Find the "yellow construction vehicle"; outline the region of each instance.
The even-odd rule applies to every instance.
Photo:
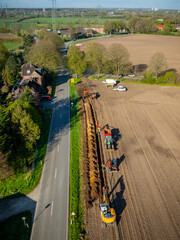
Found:
[[[105,188],[103,186],[103,202],[105,203],[101,204],[100,205],[101,215],[102,223],[102,227],[109,226],[115,226],[116,222],[115,223],[116,219],[116,214],[114,208],[110,207],[109,201],[107,195]]]

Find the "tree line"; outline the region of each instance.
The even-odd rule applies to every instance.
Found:
[[[71,73],[75,73],[76,76],[83,73],[87,70],[92,70],[96,72],[97,74],[97,78],[99,78],[101,73],[109,73],[116,74],[118,80],[120,73],[124,72],[125,73],[129,72],[132,66],[131,62],[129,60],[129,55],[127,49],[120,44],[115,44],[111,45],[109,49],[106,49],[103,45],[94,42],[89,44],[85,52],[82,52],[77,46],[73,45],[72,45],[67,54],[67,63],[69,70]]]
[[[3,159],[6,158],[9,166],[13,169],[14,172],[21,172],[26,171],[27,168],[30,167],[33,161],[37,142],[39,140],[41,133],[45,129],[41,129],[42,123],[42,115],[35,98],[30,88],[26,87],[23,93],[16,99],[11,100],[10,96],[12,89],[16,82],[21,79],[21,68],[22,64],[30,62],[36,66],[44,69],[45,77],[44,75],[43,89],[52,83],[52,78],[56,72],[58,65],[63,65],[63,58],[60,50],[63,46],[61,39],[55,33],[49,33],[44,30],[38,32],[38,39],[37,43],[31,35],[23,35],[23,51],[20,53],[9,52],[0,42],[0,164],[2,164]]]
[[[156,25],[160,24],[164,25],[162,32],[159,33],[165,34],[169,34],[178,35],[180,34],[176,27],[180,25],[180,20],[178,10],[160,10],[156,11],[131,9],[131,10],[126,9],[126,10],[117,9],[111,10],[103,9],[57,9],[56,14],[56,18],[69,18],[68,21],[57,22],[57,29],[74,27],[79,26],[83,28],[90,28],[94,26],[104,26],[106,33],[111,33],[118,32],[124,30],[130,31],[135,33],[158,33],[156,26]],[[46,11],[42,11],[42,9],[5,9],[1,9],[0,14],[1,18],[4,18],[3,26],[0,27],[0,32],[12,32],[18,34],[20,34],[25,31],[29,33],[34,33],[35,30],[44,27],[48,28],[52,28],[52,23],[49,21],[43,22],[39,19],[43,17],[51,18],[51,10],[46,8]],[[6,21],[6,18],[12,19],[12,22],[18,23],[20,19],[22,24],[16,24],[16,27],[12,26],[10,21]],[[22,27],[23,21],[29,22],[29,26],[29,27],[24,30],[23,31],[24,27]],[[32,18],[30,22],[28,18]],[[119,29],[119,22],[121,27]]]
[[[133,70],[133,66],[129,59],[129,55],[128,51],[125,47],[120,44],[113,44],[107,49],[102,45],[98,43],[92,42],[87,47],[87,48],[84,52],[80,50],[78,46],[72,45],[67,54],[67,65],[71,73],[75,74],[77,79],[79,74],[83,74],[85,72],[92,72],[92,71],[96,74],[98,79],[100,78],[100,74],[109,74],[116,75],[117,81],[121,75],[126,75],[135,71],[139,71],[136,69]],[[161,52],[156,52],[151,58],[147,67],[146,68],[147,70],[142,73],[143,77],[142,81],[149,83],[157,83],[155,84],[168,83],[177,84],[177,75],[174,69],[168,72],[167,63],[165,57]]]
[[[176,33],[176,35],[180,35],[180,34],[176,28],[179,22],[178,18],[171,19],[167,19],[163,21],[159,21],[158,23],[157,19],[153,19],[153,17],[145,17],[133,16],[126,22],[123,20],[110,20],[105,22],[104,25],[104,32],[107,34],[116,34],[123,31],[129,31],[132,33],[142,33],[146,34],[155,33],[167,34],[167,35],[171,34]],[[158,24],[163,24],[163,28],[161,32],[160,33],[157,27]]]

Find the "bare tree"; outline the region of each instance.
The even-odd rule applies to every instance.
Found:
[[[112,44],[108,50],[108,54],[109,62],[112,66],[111,67],[113,71],[117,76],[117,80],[119,77],[120,73],[127,72],[132,65],[131,64],[129,60],[129,54],[126,48],[120,44]]]
[[[158,52],[154,54],[151,58],[149,64],[149,71],[153,74],[154,74],[157,81],[158,75],[159,73],[165,70],[166,70],[167,66],[166,60],[164,55],[162,54],[164,53]]]
[[[88,64],[92,69],[97,71],[98,79],[99,79],[101,71],[103,70],[104,65],[104,61],[106,53],[106,48],[102,45],[98,43],[93,42],[88,45],[86,52],[86,60]]]

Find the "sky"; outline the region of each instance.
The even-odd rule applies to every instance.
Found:
[[[180,0],[64,0],[66,1],[60,0],[56,0],[56,7],[59,8],[112,8],[121,8],[119,9],[126,8],[150,8],[169,9],[179,9],[180,11]],[[52,6],[52,0],[0,0],[0,6],[5,7],[6,3],[8,8],[51,8]]]

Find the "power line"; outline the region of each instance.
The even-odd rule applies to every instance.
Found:
[[[52,26],[53,32],[56,32],[56,0],[52,0]]]

